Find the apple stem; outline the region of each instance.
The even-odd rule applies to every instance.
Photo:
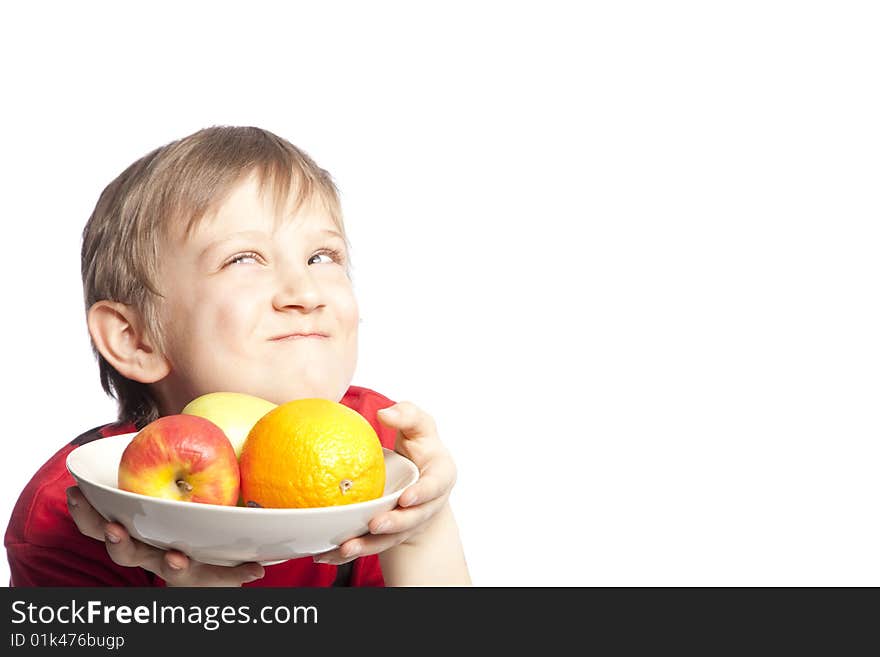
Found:
[[[176,480],[176,485],[184,492],[188,493],[192,492],[193,488],[191,484],[182,479],[177,481]]]

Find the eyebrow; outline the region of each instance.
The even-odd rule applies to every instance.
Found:
[[[335,230],[329,229],[322,229],[319,233],[326,234],[332,236],[337,237],[345,241],[345,239],[341,233]]]
[[[225,244],[241,237],[255,237],[257,236],[264,237],[264,235],[257,231],[240,231],[224,237],[220,238],[209,243],[199,254],[198,259],[200,261],[204,260],[208,254],[221,247]]]

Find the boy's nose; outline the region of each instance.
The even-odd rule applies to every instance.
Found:
[[[306,312],[310,312],[323,305],[323,298],[319,287],[306,266],[303,270],[295,272],[289,271],[284,276],[279,278],[277,290],[273,298],[273,306],[278,310],[294,309]]]

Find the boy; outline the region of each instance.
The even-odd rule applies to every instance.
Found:
[[[349,385],[356,363],[358,314],[348,269],[348,250],[337,192],[328,174],[289,142],[258,128],[211,127],[159,148],[132,164],[104,190],[83,233],[82,270],[88,327],[105,391],[118,399],[120,421],[87,432],[62,449],[37,472],[15,506],[5,539],[13,586],[164,585],[272,586],[469,584],[469,577],[448,497],[455,480],[455,465],[439,439],[432,419],[409,402],[395,404],[378,393]],[[364,415],[376,429],[384,446],[406,455],[420,468],[421,479],[401,495],[398,508],[370,520],[370,534],[350,540],[330,553],[266,567],[253,563],[224,568],[195,562],[179,552],[160,550],[131,539],[121,524],[107,523],[86,501],[65,469],[66,455],[80,443],[137,430],[158,417],[177,413],[196,396],[215,391],[240,391],[280,404],[297,398],[320,397],[342,402]]]

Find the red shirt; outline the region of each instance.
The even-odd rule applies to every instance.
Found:
[[[65,490],[76,483],[65,467],[67,455],[78,446],[97,439],[137,431],[131,423],[114,423],[90,430],[62,448],[40,468],[22,492],[13,510],[5,536],[5,545],[11,573],[10,586],[164,586],[165,582],[158,576],[141,568],[119,566],[111,560],[102,542],[81,534],[68,513]],[[332,586],[337,578],[337,571],[346,568],[314,563],[310,556],[265,567],[265,577],[244,585],[259,587]],[[376,414],[379,409],[393,405],[392,401],[369,389],[351,386],[340,402],[357,411],[369,421],[376,431],[384,448],[394,449],[396,431],[379,423]],[[353,560],[348,580],[352,586],[383,586],[384,582],[377,555],[370,555]]]

